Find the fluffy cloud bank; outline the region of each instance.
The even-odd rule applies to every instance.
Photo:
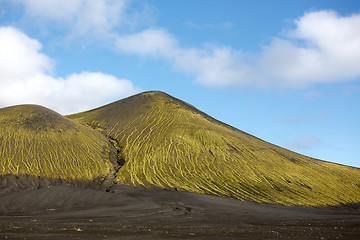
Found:
[[[294,21],[293,28],[284,32],[282,36],[273,37],[269,43],[256,53],[245,53],[240,49],[218,45],[206,45],[192,48],[182,47],[177,38],[165,29],[152,27],[141,31],[133,31],[140,19],[148,19],[149,11],[141,11],[138,4],[135,11],[129,11],[132,0],[106,0],[102,1],[80,0],[52,0],[11,0],[15,2],[20,2],[24,7],[27,16],[43,19],[45,18],[66,25],[70,30],[70,34],[76,34],[87,39],[97,38],[114,47],[122,53],[152,58],[162,59],[179,71],[191,74],[199,84],[212,87],[244,86],[263,87],[304,88],[313,85],[325,83],[350,81],[360,77],[360,14],[341,16],[335,12],[326,10],[309,12]],[[132,33],[122,31],[124,26],[131,26]]]
[[[173,64],[176,69],[190,73],[195,75],[198,82],[205,85],[218,86],[237,84],[240,78],[243,83],[249,80],[244,76],[249,76],[248,67],[242,59],[242,54],[228,47],[222,47],[209,45],[203,48],[181,48],[176,38],[163,29],[148,29],[138,33],[127,35],[118,35],[115,40],[115,45],[117,49],[123,53],[130,54],[135,54],[145,58],[147,56],[166,59],[169,63]]]
[[[258,65],[268,73],[282,80],[284,85],[291,85],[300,86],[315,83],[346,81],[360,76],[360,70],[359,66],[360,62],[360,14],[344,17],[338,15],[332,11],[321,11],[317,12],[311,12],[306,14],[295,22],[296,28],[288,32],[288,39],[275,38],[270,45],[265,47]]]
[[[99,72],[85,72],[72,74],[65,78],[51,76],[54,65],[51,59],[41,52],[41,44],[36,40],[29,37],[20,31],[12,27],[0,27],[0,107],[26,103],[39,104],[51,108],[64,114],[72,113],[90,109],[120,98],[133,94],[137,91],[129,80],[123,79],[119,79],[113,76]]]
[[[295,28],[287,32],[284,38],[275,37],[268,46],[264,46],[261,52],[247,56],[239,50],[221,46],[207,46],[203,48],[182,48],[176,38],[163,29],[149,29],[142,32],[124,36],[118,35],[116,41],[117,48],[123,52],[145,56],[153,56],[165,58],[178,69],[195,75],[197,82],[207,86],[225,86],[238,85],[296,87],[306,87],[312,84],[347,81],[360,76],[360,14],[343,17],[332,11],[320,11],[307,13],[295,21]]]
[[[100,1],[84,0],[12,0],[13,2],[22,3],[25,7],[25,13],[30,17],[35,17],[61,23],[61,24],[65,25],[71,29],[71,34],[80,36],[86,34],[100,35],[109,33],[121,24],[125,24],[129,17],[125,13],[128,0],[104,0]]]

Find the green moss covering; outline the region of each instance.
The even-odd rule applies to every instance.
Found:
[[[105,135],[117,142],[119,158],[124,164],[116,174],[116,181],[134,186],[153,187],[217,195],[264,203],[318,207],[323,206],[355,203],[360,202],[360,173],[359,169],[313,159],[273,145],[222,123],[201,112],[190,105],[161,92],[147,92],[111,104],[94,110],[69,116],[70,118],[100,131]]]
[[[8,174],[21,175],[41,176],[46,178],[55,179],[59,178],[71,181],[90,181],[96,179],[100,180],[110,175],[114,172],[114,158],[112,161],[110,157],[115,155],[114,150],[108,140],[102,134],[97,131],[66,118],[46,108],[34,105],[23,105],[0,109],[0,176]]]

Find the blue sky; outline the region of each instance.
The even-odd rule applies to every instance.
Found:
[[[360,8],[358,1],[265,0],[261,1],[219,0],[174,1],[162,0],[106,0],[102,1],[80,0],[0,0],[0,107],[26,103],[40,104],[64,114],[74,113],[106,104],[143,91],[160,90],[186,101],[217,119],[272,143],[315,158],[353,166],[360,167],[359,149],[360,123]]]

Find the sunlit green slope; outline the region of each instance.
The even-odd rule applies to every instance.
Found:
[[[360,169],[353,168],[317,160],[289,151],[266,142],[217,121],[187,104],[166,94],[159,92],[146,92],[108,105],[94,110],[70,116],[69,117],[101,131],[107,136],[116,140],[119,153],[119,158],[124,164],[117,174],[116,180],[122,183],[149,188],[157,187],[168,189],[211,194],[258,202],[277,204],[309,206],[317,206],[334,205],[360,202]]]
[[[0,109],[0,176],[8,174],[39,176],[52,179],[62,179],[72,181],[90,181],[96,179],[100,181],[114,172],[114,166],[112,162],[116,162],[116,151],[105,137],[97,131],[66,118],[46,108],[34,105],[23,105]]]

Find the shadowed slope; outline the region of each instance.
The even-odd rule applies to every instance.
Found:
[[[358,169],[313,159],[287,150],[268,143],[220,122],[199,111],[190,105],[161,92],[146,92],[108,105],[94,110],[69,116],[84,124],[100,130],[107,136],[116,141],[120,160],[125,164],[117,173],[116,181],[135,186],[142,186],[148,188],[158,187],[166,189],[180,190],[224,196],[251,201],[275,204],[311,206],[320,206],[344,204],[360,202],[360,170]]]
[[[68,119],[53,111],[40,106],[32,105],[23,105],[0,109],[0,176],[8,174],[21,175],[39,176],[51,179],[57,179],[59,178],[70,181],[90,181],[96,178],[100,181],[114,172],[114,166],[112,162],[116,162],[116,151],[105,137],[99,132]]]

